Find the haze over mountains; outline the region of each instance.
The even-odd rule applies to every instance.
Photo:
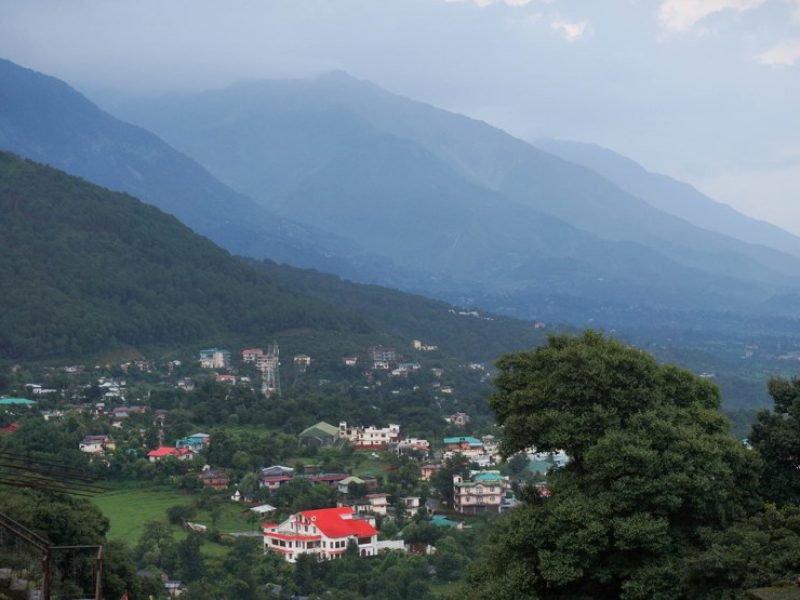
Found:
[[[718,232],[751,243],[771,247],[796,256],[800,256],[800,238],[774,225],[748,217],[728,206],[710,198],[692,186],[665,175],[650,172],[634,161],[610,150],[595,145],[561,140],[538,140],[533,143],[545,151],[570,161],[590,168],[622,189],[661,210],[709,230]]]
[[[386,256],[401,267],[443,278],[442,285],[415,282],[432,292],[472,289],[490,303],[495,300],[520,309],[535,294],[561,294],[603,302],[645,304],[661,307],[749,310],[776,294],[797,288],[800,262],[788,253],[799,240],[782,231],[780,248],[763,245],[768,236],[748,233],[744,240],[690,223],[690,213],[669,214],[656,200],[645,201],[633,194],[642,189],[605,178],[603,174],[538,149],[484,123],[403,98],[340,72],[309,79],[239,83],[222,90],[130,102],[117,107],[121,114],[156,131],[230,185],[259,200],[278,213],[359,242],[370,252]],[[763,225],[736,213],[741,229],[763,230]]]
[[[325,260],[319,250],[321,239],[335,247],[343,242],[282,218],[221,183],[193,160],[174,149],[150,132],[122,121],[102,111],[64,82],[0,59],[0,148],[46,163],[103,186],[132,194],[173,214],[195,230],[237,253],[284,260],[291,256],[297,264],[324,264]]]
[[[700,214],[709,203],[730,217],[714,231],[684,206],[692,204],[685,195],[670,205],[671,190],[621,169],[601,170],[601,162],[562,159],[483,123],[404,98],[339,72],[310,79],[248,82],[205,93],[125,101],[112,110],[164,138],[110,116],[62,82],[6,62],[0,63],[0,147],[53,165],[108,187],[138,194],[235,253],[322,269],[363,281],[390,285],[528,318],[537,317],[581,322],[598,310],[621,314],[647,307],[659,311],[740,312],[794,317],[800,281],[799,238],[702,199]]]

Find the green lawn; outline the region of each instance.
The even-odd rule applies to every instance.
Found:
[[[121,539],[134,546],[142,534],[144,522],[151,520],[166,522],[166,512],[170,507],[181,504],[189,504],[192,500],[191,496],[181,493],[174,489],[164,488],[144,487],[140,485],[120,485],[109,492],[96,496],[93,500],[110,522],[109,539]]]
[[[140,484],[120,484],[107,493],[96,496],[94,501],[111,523],[108,538],[122,540],[134,547],[142,533],[145,522],[153,520],[167,523],[167,510],[176,505],[192,503],[193,497],[168,487],[147,487]],[[228,501],[223,506],[215,527],[223,532],[251,531],[258,527],[259,520],[250,521],[245,507]],[[228,547],[206,542],[202,547],[203,554],[210,556],[220,556],[228,552]],[[199,511],[192,521],[212,527],[211,515],[206,511]],[[173,526],[173,533],[176,540],[185,538],[188,531],[178,526]]]

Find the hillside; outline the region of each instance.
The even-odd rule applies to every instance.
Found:
[[[534,142],[536,147],[591,169],[624,190],[660,210],[681,218],[702,228],[721,233],[746,242],[770,247],[794,256],[800,256],[800,238],[774,225],[748,217],[729,206],[714,200],[690,185],[662,174],[650,172],[634,161],[611,150],[596,145],[562,140],[541,140]]]
[[[148,131],[124,122],[104,112],[63,81],[0,59],[0,148],[55,167],[110,189],[129,193],[175,216],[194,230],[235,253],[279,260],[292,260],[296,264],[348,270],[347,260],[332,258],[332,251],[338,256],[359,253],[357,246],[320,231],[283,218],[215,179],[207,170]]]
[[[482,297],[503,296],[520,311],[528,298],[545,292],[602,302],[643,303],[660,308],[758,310],[768,298],[800,287],[800,260],[788,254],[703,229],[654,207],[591,170],[542,151],[487,124],[404,98],[338,72],[311,79],[239,83],[223,90],[130,102],[114,109],[127,118],[153,129],[230,185],[263,202],[278,213],[364,244],[366,252],[382,255],[410,271],[440,277],[440,281],[413,281],[408,287],[441,295],[479,291]]]
[[[513,348],[530,347],[543,337],[528,324],[505,318],[487,319],[465,318],[447,304],[379,288],[362,287],[336,280],[337,294],[323,294],[302,284],[310,272],[274,265],[257,268],[219,248],[159,210],[125,194],[109,191],[57,170],[2,152],[0,156],[0,236],[4,241],[0,255],[0,275],[5,287],[0,302],[0,359],[27,360],[80,357],[123,347],[145,349],[224,343],[257,343],[297,329],[330,340],[359,336],[365,342],[388,342],[425,336],[436,339],[450,355],[467,360],[487,360]]]

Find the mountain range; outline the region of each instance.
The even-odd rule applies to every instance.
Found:
[[[780,230],[781,235],[738,235],[735,228],[710,229],[686,211],[669,211],[657,195],[576,160],[565,160],[483,123],[402,97],[341,73],[330,73],[313,79],[247,82],[216,91],[127,101],[114,107],[118,114],[153,130],[225,182],[283,216],[360,243],[368,253],[384,256],[407,272],[428,274],[428,281],[409,281],[405,285],[433,293],[480,297],[494,308],[504,304],[516,309],[543,294],[661,308],[756,311],[771,298],[799,289],[800,262],[792,249],[798,238]],[[764,225],[730,210],[744,229],[763,230]],[[771,236],[783,242],[768,245]]]
[[[111,188],[132,193],[174,215],[201,234],[237,254],[325,270],[358,281],[387,285],[525,318],[539,317],[581,323],[597,318],[601,326],[618,326],[651,312],[796,316],[800,277],[796,237],[701,197],[696,211],[705,215],[709,206],[734,217],[714,228],[691,212],[691,193],[678,197],[657,175],[636,178],[637,167],[603,168],[609,161],[592,161],[545,143],[534,146],[487,124],[405,98],[339,72],[308,79],[242,82],[221,90],[118,102],[108,109],[136,126],[110,115],[63,82],[4,61],[0,65],[0,146]]]

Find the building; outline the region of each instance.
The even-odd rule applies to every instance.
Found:
[[[0,398],[0,407],[10,407],[17,406],[32,407],[36,405],[35,401],[23,398]]]
[[[337,490],[339,494],[346,495],[350,494],[350,488],[351,484],[355,486],[364,486],[364,489],[366,489],[366,484],[365,480],[356,476],[350,476],[337,483]]]
[[[379,428],[373,426],[365,427],[348,427],[346,422],[342,421],[339,425],[338,435],[342,439],[344,439],[357,448],[368,449],[386,449],[390,444],[394,444],[399,440],[400,430],[399,425],[391,424],[387,427]]]
[[[300,441],[307,445],[313,445],[319,447],[328,447],[333,445],[339,438],[339,430],[334,426],[322,421],[306,429],[299,434]]]
[[[412,346],[414,350],[427,352],[434,351],[438,350],[438,346],[434,345],[430,345],[416,339],[412,341]]]
[[[347,473],[330,472],[320,472],[316,473],[312,473],[296,474],[294,478],[307,481],[314,485],[319,484],[327,485],[330,487],[337,488],[339,483],[343,480],[349,477]]]
[[[464,427],[469,424],[470,418],[468,414],[462,412],[458,412],[452,415],[451,415],[444,420],[451,424],[460,427]]]
[[[110,435],[104,434],[98,435],[86,435],[79,443],[79,450],[85,453],[94,454],[102,454],[107,450],[113,450],[116,448],[114,440]]]
[[[147,457],[150,462],[158,462],[170,456],[177,458],[179,460],[191,460],[193,456],[192,452],[187,448],[179,448],[162,446],[147,453]]]
[[[426,481],[430,481],[433,477],[442,467],[438,464],[429,464],[427,465],[422,465],[420,468],[420,480]]]
[[[246,363],[255,363],[259,357],[263,356],[264,352],[261,348],[250,348],[244,349],[241,353],[242,361]]]
[[[483,453],[484,449],[483,442],[473,437],[448,437],[443,439],[443,443],[447,452],[460,453],[467,455],[471,453]]]
[[[395,449],[398,454],[405,454],[411,452],[417,452],[427,456],[430,450],[430,444],[428,440],[416,438],[407,438],[398,441],[395,446]]]
[[[394,348],[379,346],[369,347],[367,352],[369,359],[374,363],[384,363],[389,364],[398,362],[398,354]]]
[[[411,518],[418,513],[418,512],[423,506],[421,503],[421,498],[417,496],[408,496],[399,498],[399,507],[404,510],[407,518]]]
[[[209,445],[211,439],[209,434],[203,433],[196,433],[181,439],[177,440],[176,445],[178,449],[186,448],[194,452],[199,452]]]
[[[453,477],[454,493],[454,508],[458,513],[473,514],[487,512],[501,512],[508,503],[507,495],[509,495],[510,485],[508,477],[503,476],[497,471],[471,471],[469,477],[464,477],[457,475]]]
[[[230,365],[230,351],[213,348],[209,349],[201,350],[199,353],[199,360],[201,368],[208,369],[227,369]]]
[[[259,487],[268,489],[270,491],[274,491],[278,489],[285,483],[294,479],[294,469],[289,467],[278,465],[274,465],[260,470],[259,475]]]
[[[312,359],[309,355],[304,354],[300,354],[293,357],[293,364],[300,370],[304,370],[311,365]]]
[[[225,490],[230,484],[230,477],[228,473],[222,470],[216,469],[210,469],[204,470],[198,475],[198,480],[203,486],[217,490]]]
[[[351,506],[298,512],[280,524],[262,524],[265,551],[273,551],[282,554],[286,561],[295,562],[300,554],[312,554],[326,560],[337,558],[346,552],[349,544],[354,542],[360,556],[375,556],[379,550],[378,535],[374,519],[359,517]]]
[[[342,359],[343,364],[346,366],[356,366],[358,362],[358,357],[356,356],[344,356]]]
[[[364,496],[353,500],[341,500],[337,502],[337,506],[342,507],[351,506],[357,513],[362,513],[373,514],[382,516],[386,516],[389,505],[388,501],[389,493],[371,493]]]

